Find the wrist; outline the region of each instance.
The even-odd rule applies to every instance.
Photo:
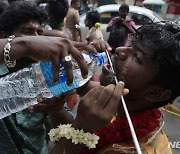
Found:
[[[4,48],[4,53],[3,51],[4,57],[4,61],[7,67],[10,68],[17,66],[16,65],[16,60],[12,60],[11,57],[12,57],[11,54],[11,46],[12,42],[15,37],[16,36],[12,35],[8,37],[10,38],[7,39],[7,42]]]
[[[85,133],[82,129],[80,130],[76,129],[73,127],[71,127],[71,124],[67,124],[65,125],[59,125],[58,128],[54,129],[51,129],[49,133],[48,133],[50,137],[51,141],[60,141],[61,137],[62,138],[70,139],[72,143],[77,144],[82,144],[86,145],[89,149],[91,148],[95,148],[97,143],[98,143],[99,137],[97,135],[89,133],[90,132]]]
[[[90,132],[91,133],[95,132],[94,128],[93,130],[92,127],[87,126],[87,121],[83,121],[83,120],[79,118],[75,118],[75,119],[72,124],[72,127],[76,129],[82,129],[86,132]]]
[[[12,59],[13,60],[21,58],[26,56],[27,58],[29,49],[28,47],[28,43],[30,42],[26,41],[25,37],[17,37],[13,40],[12,45],[12,50],[13,52],[11,53]]]

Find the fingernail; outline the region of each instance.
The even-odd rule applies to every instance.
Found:
[[[54,78],[52,82],[54,84],[54,86],[57,82]]]
[[[40,103],[43,102],[43,98],[38,98],[38,102]]]
[[[67,83],[68,86],[72,86],[72,83]]]
[[[85,78],[85,80],[88,76],[88,74],[84,75],[83,74],[83,78]]]
[[[122,84],[124,87],[124,82],[123,81],[119,81],[119,84]]]
[[[34,110],[33,106],[29,106],[28,109],[31,114],[32,112],[33,114]]]
[[[113,49],[111,48],[106,49],[109,51],[110,51]]]

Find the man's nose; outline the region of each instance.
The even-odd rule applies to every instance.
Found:
[[[119,47],[117,48],[116,48],[115,52],[121,60],[125,60],[127,57],[128,56],[127,51],[127,47]]]

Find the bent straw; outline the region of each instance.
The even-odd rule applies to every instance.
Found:
[[[127,118],[130,129],[132,135],[133,141],[135,145],[136,150],[138,154],[142,154],[140,147],[138,142],[137,137],[134,130],[130,116],[125,102],[124,99],[123,95],[121,95],[121,98],[124,110]],[[113,67],[110,56],[109,55],[107,50],[105,51],[110,65],[113,73],[115,73]],[[116,84],[118,84],[118,81],[116,76],[114,76]]]

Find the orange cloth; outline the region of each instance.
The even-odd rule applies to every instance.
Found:
[[[172,154],[171,148],[169,147],[168,146],[168,140],[165,133],[161,130],[153,139],[151,142],[148,142],[149,138],[155,133],[156,133],[155,131],[150,133],[144,137],[139,139],[139,141],[141,148],[143,154]],[[98,154],[137,154],[135,147],[133,147],[124,142],[120,142],[120,143],[113,144],[106,146],[102,149],[98,151]]]

